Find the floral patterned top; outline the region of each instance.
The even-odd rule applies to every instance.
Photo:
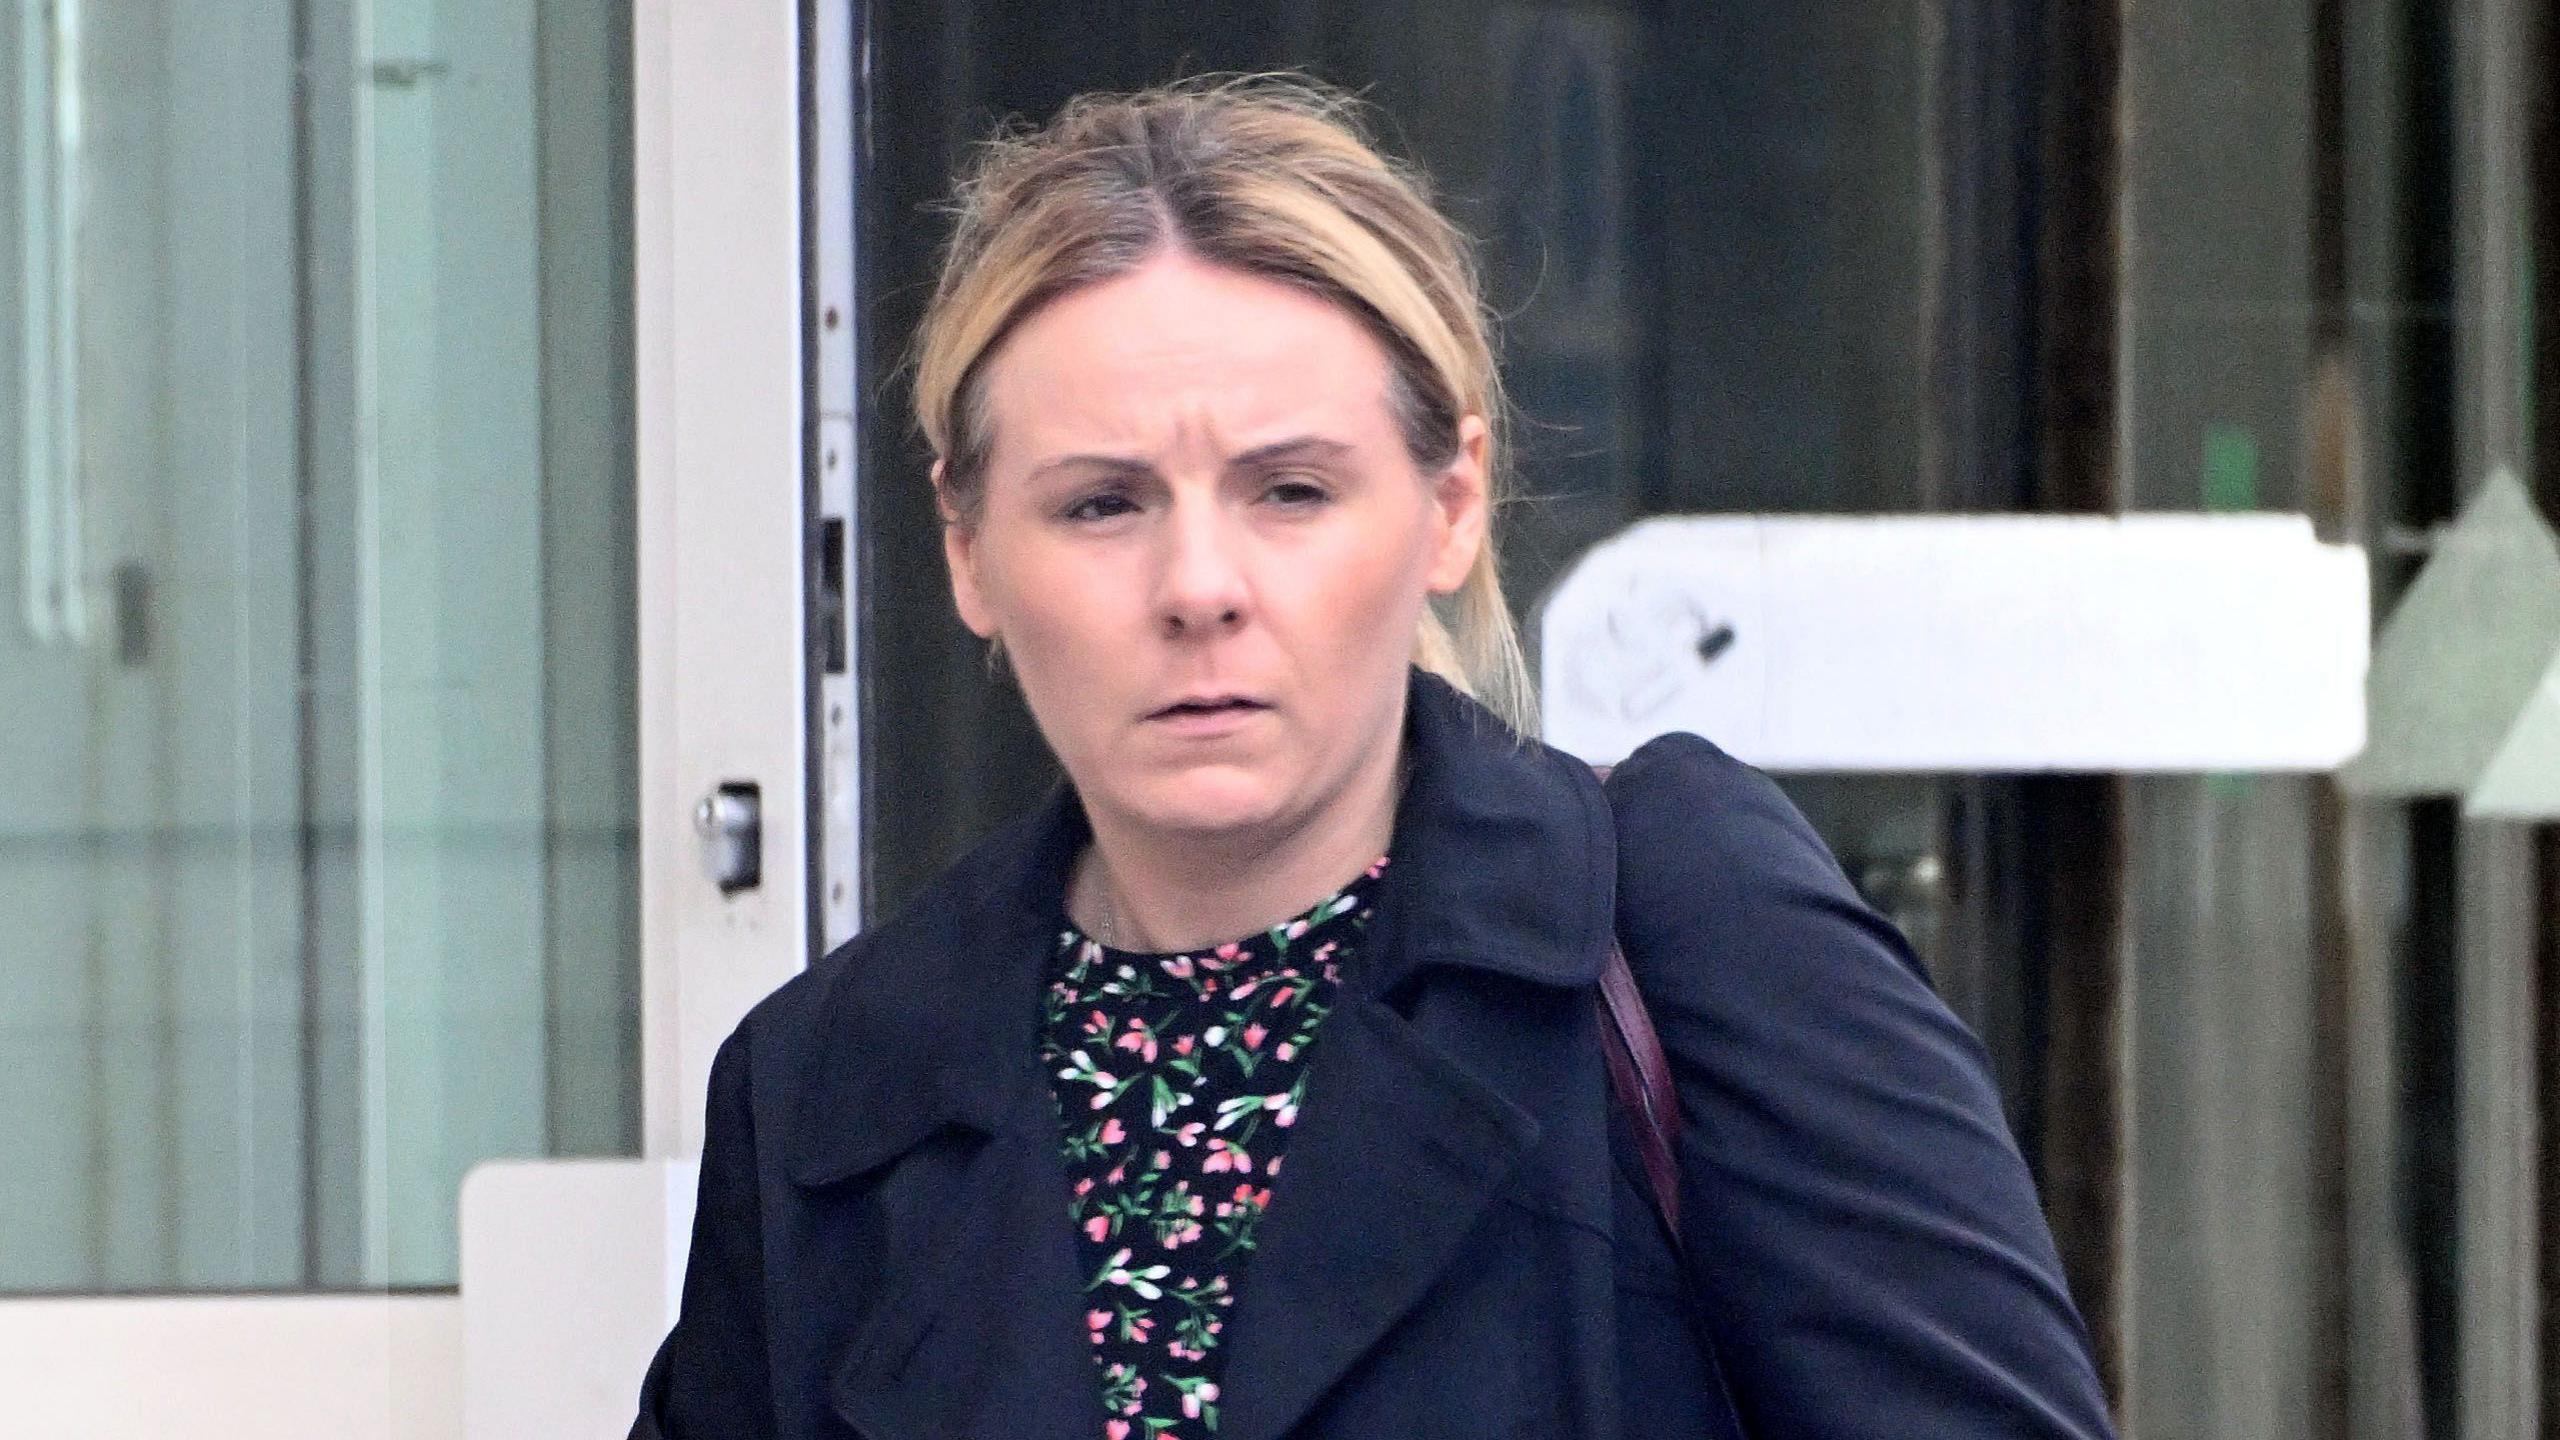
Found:
[[[1053,1078],[1074,1223],[1089,1280],[1086,1318],[1101,1384],[1104,1440],[1193,1440],[1217,1433],[1224,1358],[1220,1340],[1303,1100],[1309,1052],[1337,991],[1340,970],[1370,924],[1377,882],[1388,862],[1381,857],[1361,876],[1291,921],[1207,951],[1151,954],[1111,949],[1069,928],[1062,933],[1044,1006],[1041,1056]]]

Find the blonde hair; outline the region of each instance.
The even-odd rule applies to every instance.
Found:
[[[1299,76],[1206,77],[1133,93],[1079,96],[1045,127],[1008,130],[986,145],[957,188],[957,222],[917,342],[914,400],[919,425],[942,468],[943,491],[964,524],[976,517],[991,440],[982,373],[986,359],[1033,310],[1061,295],[1129,272],[1171,247],[1210,263],[1289,284],[1338,304],[1370,327],[1391,358],[1391,404],[1413,463],[1428,474],[1457,458],[1461,421],[1478,415],[1488,428],[1487,497],[1499,508],[1503,476],[1503,399],[1470,242],[1431,202],[1421,176],[1379,153],[1352,98]],[[1490,533],[1457,594],[1427,606],[1416,640],[1415,662],[1479,698],[1522,735],[1535,733],[1535,700]]]

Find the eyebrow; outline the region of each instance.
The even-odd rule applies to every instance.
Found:
[[[1337,460],[1351,453],[1354,447],[1345,442],[1321,436],[1303,435],[1262,444],[1230,458],[1223,467],[1230,471],[1256,469],[1289,461],[1310,462]],[[1058,470],[1081,466],[1121,475],[1141,476],[1155,474],[1155,467],[1147,461],[1123,455],[1081,453],[1055,457],[1036,466],[1029,477],[1036,481]]]

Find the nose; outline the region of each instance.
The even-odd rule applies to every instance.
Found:
[[[1241,628],[1248,612],[1250,593],[1240,552],[1241,538],[1231,533],[1230,521],[1213,505],[1178,507],[1168,531],[1160,594],[1159,625],[1168,639],[1207,639]]]

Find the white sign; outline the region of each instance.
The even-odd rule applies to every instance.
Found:
[[[1539,622],[1546,739],[1592,762],[1612,762],[1664,730],[1693,730],[1760,768],[1787,771],[2292,771],[2332,769],[2362,748],[2369,627],[2368,568],[2361,548],[2321,543],[2298,514],[2118,516],[1676,517],[1644,521],[1587,553],[1546,601]]]

